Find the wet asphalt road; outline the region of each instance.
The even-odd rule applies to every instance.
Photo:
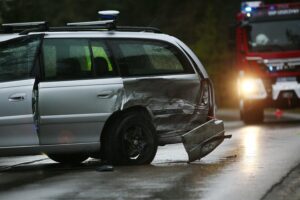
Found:
[[[269,113],[265,124],[257,126],[246,126],[241,122],[237,120],[237,111],[219,111],[219,117],[225,119],[227,134],[233,134],[232,139],[227,140],[212,153],[199,161],[187,164],[187,156],[182,145],[178,144],[160,147],[154,162],[149,166],[115,167],[114,172],[97,172],[100,162],[96,160],[89,160],[80,166],[74,167],[64,166],[54,163],[45,156],[14,157],[10,158],[0,158],[0,200],[34,200],[47,199],[51,200],[80,199],[84,200],[103,199],[140,199],[144,198],[159,199],[254,199],[261,199],[268,195],[273,188],[278,183],[296,166],[300,163],[300,115],[294,114],[287,114],[279,121]]]

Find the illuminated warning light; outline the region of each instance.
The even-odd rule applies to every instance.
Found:
[[[246,14],[249,13],[250,13],[255,9],[263,5],[264,4],[260,1],[245,1],[247,2],[242,2],[241,7],[241,11]]]
[[[276,7],[273,5],[272,4],[269,8],[270,11],[272,11],[276,10]]]
[[[249,6],[245,8],[245,12],[248,12],[246,13],[252,12],[252,7],[249,7]]]
[[[269,67],[268,65],[269,71],[273,72],[271,71],[273,71],[273,66],[271,64]]]
[[[107,10],[103,11],[99,11],[98,13],[101,20],[116,20],[116,19],[120,12],[116,10]]]

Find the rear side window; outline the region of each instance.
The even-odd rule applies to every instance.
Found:
[[[102,77],[109,77],[115,75],[111,63],[109,59],[109,53],[104,43],[100,41],[91,42],[87,39],[45,39],[43,46],[43,52],[44,68],[45,80],[73,80],[88,79]]]
[[[0,82],[26,79],[30,78],[34,76],[34,71],[33,69],[38,48],[41,40],[40,36],[32,36],[28,37],[21,38],[1,43],[0,44]]]
[[[112,41],[114,53],[120,69],[122,76],[132,76],[155,75],[180,74],[194,73],[194,71],[188,60],[184,56],[176,47],[167,43],[155,41],[145,40],[147,41],[137,40],[114,40]]]

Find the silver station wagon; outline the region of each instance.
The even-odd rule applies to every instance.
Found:
[[[32,155],[44,153],[50,158],[60,163],[80,163],[89,157],[100,158],[112,164],[121,165],[151,164],[159,145],[183,143],[187,151],[190,162],[199,159],[214,149],[225,139],[223,122],[215,119],[215,105],[212,85],[204,68],[193,52],[181,41],[171,36],[160,33],[158,29],[146,27],[121,27],[116,25],[114,19],[96,22],[71,23],[63,27],[49,27],[47,22],[3,24],[0,36],[0,156]]]

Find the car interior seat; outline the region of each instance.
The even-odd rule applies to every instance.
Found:
[[[109,75],[109,68],[108,63],[106,59],[102,57],[97,57],[95,58],[94,59],[94,66],[95,72],[97,77],[101,77]]]

